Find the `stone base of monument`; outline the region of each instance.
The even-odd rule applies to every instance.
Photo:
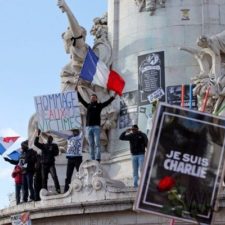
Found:
[[[68,191],[62,194],[55,194],[44,189],[41,190],[41,201],[37,202],[31,202],[7,208],[0,211],[0,224],[11,224],[10,220],[10,216],[21,213],[26,211],[30,212],[32,224],[43,225],[48,225],[52,224],[57,225],[67,224],[86,225],[133,225],[137,224],[144,225],[164,225],[169,224],[170,219],[150,214],[133,212],[133,206],[137,190],[130,186],[125,185],[125,183],[118,179],[112,179],[108,172],[109,164],[116,169],[121,162],[119,162],[112,158],[110,162],[100,164],[96,161],[90,160],[85,160],[81,165],[78,173],[76,173]],[[225,194],[223,190],[220,196],[220,206],[217,211],[216,220],[215,224],[225,224],[224,219],[225,212],[224,205]],[[119,158],[124,162],[129,161],[129,156],[125,154]],[[176,224],[180,224],[184,225],[189,223],[176,221]],[[118,167],[117,172],[119,173],[123,170]],[[123,163],[124,170],[126,170],[125,164]],[[116,177],[120,177],[118,173]],[[113,160],[115,161],[113,166]]]
[[[121,153],[118,155],[113,156],[108,153],[104,152],[102,154],[102,159],[100,164],[104,170],[108,172],[109,177],[113,179],[122,181],[125,185],[131,187],[133,184],[132,172],[131,157],[129,151],[124,151],[126,152]],[[59,181],[61,187],[61,191],[65,190],[64,189],[66,175],[66,171],[67,163],[66,155],[64,153],[60,155],[59,155],[56,160],[56,168]],[[54,192],[55,190],[53,181],[50,175],[49,176],[48,187],[49,191],[50,191]],[[89,159],[89,154],[84,152],[83,157],[83,161],[84,161]],[[72,180],[75,179],[76,175],[76,169],[74,169]]]
[[[108,175],[106,175],[112,179],[117,180],[123,182],[125,186],[130,187],[134,186],[133,185],[132,170],[131,160],[130,162],[131,157],[129,151],[125,151],[124,153],[120,153],[119,155],[111,156],[111,159],[109,159],[110,155],[109,153],[103,152],[102,155],[102,160],[100,164],[104,171],[107,171]],[[66,155],[63,153],[57,157],[56,158],[56,168],[59,181],[61,189],[62,194],[64,190],[64,189],[66,174],[67,162]],[[53,180],[50,174],[49,173],[48,182],[48,191],[45,195],[51,196],[56,194],[56,191],[54,185]],[[10,206],[16,206],[15,195],[13,192],[10,197]],[[83,153],[83,161],[88,160],[89,158],[89,154],[87,153]],[[76,169],[74,169],[72,180],[76,179],[77,173]],[[22,197],[22,192],[21,195]]]

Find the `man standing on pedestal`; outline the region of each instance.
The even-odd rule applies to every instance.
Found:
[[[59,153],[58,145],[54,143],[53,142],[53,137],[49,135],[47,141],[47,143],[45,144],[39,142],[39,137],[41,132],[39,129],[38,132],[34,142],[34,145],[42,151],[41,157],[42,183],[42,188],[47,189],[48,174],[50,173],[53,179],[55,186],[56,192],[58,193],[62,192],[60,191],[60,187],[57,175],[55,165],[55,155],[56,157]]]
[[[146,134],[140,131],[137,125],[133,125],[132,128],[130,128],[125,131],[121,134],[119,139],[125,141],[129,141],[130,143],[130,150],[132,155],[132,159],[133,175],[134,187],[137,188],[138,186],[138,181],[139,177],[138,173],[140,172],[141,174],[141,170],[144,162],[145,149],[147,146],[148,140]]]

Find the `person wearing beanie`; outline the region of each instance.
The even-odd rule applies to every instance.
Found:
[[[140,131],[138,127],[138,125],[133,125],[133,126],[125,131],[121,134],[119,139],[123,141],[129,141],[130,145],[130,150],[132,157],[133,177],[133,184],[136,189],[138,187],[139,173],[141,173],[141,171],[144,161],[145,150],[147,146],[148,140],[146,134]]]
[[[28,148],[28,140],[26,140],[21,143],[21,147]]]

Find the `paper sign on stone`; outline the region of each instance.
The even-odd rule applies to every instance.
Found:
[[[76,128],[80,128],[81,126],[81,121],[79,105],[77,94],[76,92],[72,91],[67,91],[69,92],[65,92],[53,94],[48,95],[38,96],[34,98],[35,102],[35,104],[38,120],[38,127],[43,131],[54,130],[58,131],[63,130],[70,130]]]
[[[157,100],[158,100],[163,96],[164,96],[165,93],[164,92],[162,88],[160,88],[158,89],[151,94],[147,96],[148,99],[150,103],[152,103]]]
[[[161,103],[157,109],[147,153],[135,205],[136,210],[165,216],[179,220],[187,221],[192,223],[213,224],[215,208],[218,198],[218,194],[223,182],[223,173],[225,153],[224,151],[225,141],[225,119],[208,114],[162,103]]]

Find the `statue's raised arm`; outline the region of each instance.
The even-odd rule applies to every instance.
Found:
[[[58,4],[57,4],[62,11],[63,12],[65,12],[68,18],[70,30],[71,30],[73,36],[72,40],[73,38],[74,45],[79,48],[79,47],[83,47],[85,44],[86,30],[82,27],[79,24],[77,20],[74,15],[65,1],[66,0],[58,0]]]

